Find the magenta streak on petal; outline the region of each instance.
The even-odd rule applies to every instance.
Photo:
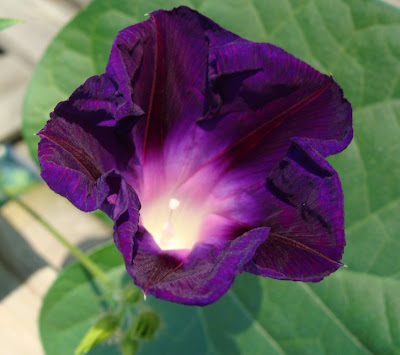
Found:
[[[143,164],[146,160],[146,152],[149,145],[156,141],[156,146],[160,146],[163,139],[163,125],[165,116],[162,111],[164,104],[162,98],[165,91],[166,78],[166,63],[162,55],[165,51],[165,45],[161,37],[161,33],[157,27],[157,16],[151,16],[154,23],[156,37],[155,40],[155,51],[154,70],[149,106],[147,112],[145,133],[144,135],[142,155],[143,155]],[[162,93],[155,94],[156,87]],[[151,130],[151,137],[149,133]]]
[[[170,275],[176,271],[182,266],[183,266],[187,258],[187,255],[179,264],[174,267],[168,272],[164,275],[158,280],[155,282],[159,283],[161,282]],[[159,267],[155,267],[153,273],[149,278],[148,282],[143,291],[145,295],[148,291],[151,286],[152,288],[153,283],[153,279],[159,269]]]
[[[252,229],[253,227],[248,224],[244,223],[241,222],[231,217],[217,213],[213,213],[213,215],[219,216],[239,226],[248,230]]]
[[[317,255],[336,265],[341,266],[345,265],[344,264],[340,262],[335,261],[323,254],[312,248],[311,248],[304,244],[295,240],[286,237],[275,233],[270,233],[269,238],[275,239],[280,241],[282,243],[290,245],[302,250],[304,250]]]
[[[101,172],[93,162],[91,158],[82,150],[78,149],[61,137],[57,137],[48,133],[40,132],[40,136],[47,139],[62,148],[72,156],[84,169],[93,179],[95,182],[102,174]]]

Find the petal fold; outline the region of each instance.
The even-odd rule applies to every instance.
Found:
[[[246,267],[246,271],[264,276],[276,278],[303,281],[319,281],[343,265],[340,261],[345,246],[344,229],[343,196],[339,178],[334,170],[317,151],[311,147],[308,140],[297,139],[292,144],[287,154],[268,177],[266,187],[270,193],[269,204],[266,213],[265,224],[271,228],[270,236],[258,249],[253,259]]]
[[[104,212],[114,221],[114,242],[121,253],[126,263],[131,264],[133,257],[134,247],[135,241],[134,237],[138,229],[140,202],[136,193],[121,175],[114,171],[103,175],[98,185],[98,191],[107,191],[107,196],[98,207]]]
[[[69,100],[59,103],[50,116],[51,118],[46,125],[38,134],[40,138],[38,155],[43,178],[54,191],[69,199],[75,206],[84,211],[92,211],[99,208],[99,204],[106,196],[103,190],[99,189],[99,179],[106,173],[112,170],[120,171],[131,178],[132,174],[129,170],[130,161],[135,159],[134,144],[116,129],[101,124],[113,118],[119,104],[118,90],[114,85],[115,83],[105,75],[90,78],[72,94]]]
[[[218,248],[210,244],[198,243],[187,257],[182,260],[174,255],[173,251],[169,253],[161,251],[154,243],[150,234],[144,231],[136,236],[136,251],[132,263],[126,265],[128,271],[135,281],[136,285],[142,288],[146,294],[150,294],[156,297],[180,303],[196,305],[206,305],[219,299],[231,286],[236,276],[242,272],[244,267],[253,256],[257,248],[268,236],[269,228],[264,227],[252,230],[231,241],[225,243],[223,247]]]
[[[351,119],[351,106],[343,96],[343,92],[333,79],[319,72],[294,56],[271,44],[250,42],[242,39],[210,49],[210,69],[209,80],[212,84],[212,90],[218,109],[209,113],[208,120],[220,122],[220,132],[226,127],[233,135],[228,137],[233,141],[236,151],[240,142],[240,150],[242,155],[263,143],[265,139],[279,142],[287,151],[289,139],[297,136],[316,140],[314,146],[324,157],[340,152],[348,145],[352,138]],[[241,139],[236,138],[232,125],[240,129]],[[233,151],[232,142],[225,150]]]

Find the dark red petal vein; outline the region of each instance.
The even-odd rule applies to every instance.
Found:
[[[47,139],[56,145],[60,147],[72,156],[83,168],[90,176],[95,182],[102,174],[101,170],[96,166],[91,157],[82,150],[77,148],[61,137],[57,137],[47,132],[41,132],[40,136]]]
[[[163,101],[166,88],[166,70],[165,51],[165,43],[163,42],[162,35],[158,27],[156,15],[152,17],[155,30],[155,41],[153,78],[149,104],[146,117],[146,125],[143,143],[143,151],[142,149],[143,162],[145,162],[146,154],[149,145],[154,146],[159,146],[163,139],[163,123],[166,116],[164,115],[162,111],[165,106]],[[157,95],[154,94],[157,90]]]
[[[236,141],[220,153],[202,165],[189,176],[182,184],[177,187],[178,188],[185,184],[185,182],[194,176],[202,170],[217,162],[217,161],[226,157],[230,154],[231,156],[229,164],[225,170],[226,172],[233,167],[235,162],[249,153],[253,149],[258,146],[261,142],[263,140],[276,129],[280,126],[290,117],[301,110],[314,101],[330,88],[334,81],[331,76],[327,82],[327,83],[308,96],[302,99],[282,112],[255,129],[242,138]]]
[[[321,257],[330,262],[339,266],[345,265],[332,259],[314,249],[302,243],[287,237],[274,233],[270,233],[269,238],[269,239],[273,239],[277,240],[282,243],[293,246],[299,249],[312,253]]]
[[[272,132],[281,125],[291,116],[299,111],[314,101],[320,96],[332,85],[333,81],[332,77],[330,77],[329,81],[323,86],[307,97],[301,100],[255,129],[251,132],[241,139],[235,142],[222,152],[204,165],[210,164],[236,150],[235,158],[234,160],[241,158],[247,154]]]

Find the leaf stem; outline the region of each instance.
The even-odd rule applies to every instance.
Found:
[[[106,287],[112,288],[112,284],[106,275],[94,262],[90,260],[86,254],[72,244],[60,233],[29,206],[19,198],[15,196],[9,196],[6,192],[6,195],[16,202],[16,203],[26,211],[45,228],[49,231],[52,236],[56,239],[70,251],[76,258],[92,275],[100,280]]]

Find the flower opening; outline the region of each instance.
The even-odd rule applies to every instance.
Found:
[[[163,196],[152,203],[144,205],[141,211],[141,224],[153,237],[158,246],[163,250],[191,250],[201,236],[200,232],[202,224],[207,212],[185,200],[180,200],[173,198]]]
[[[343,195],[339,177],[325,158],[344,150],[352,139],[352,110],[339,85],[332,79],[282,49],[267,43],[254,43],[224,29],[209,19],[185,6],[173,10],[152,12],[148,20],[122,30],[115,39],[105,73],[91,77],[73,92],[69,99],[57,105],[45,127],[40,131],[39,158],[43,178],[53,190],[69,199],[75,205],[84,211],[103,210],[114,222],[114,241],[123,256],[128,273],[145,294],[180,303],[202,305],[214,302],[230,288],[236,276],[243,272],[285,280],[316,282],[338,269],[345,245]]]

